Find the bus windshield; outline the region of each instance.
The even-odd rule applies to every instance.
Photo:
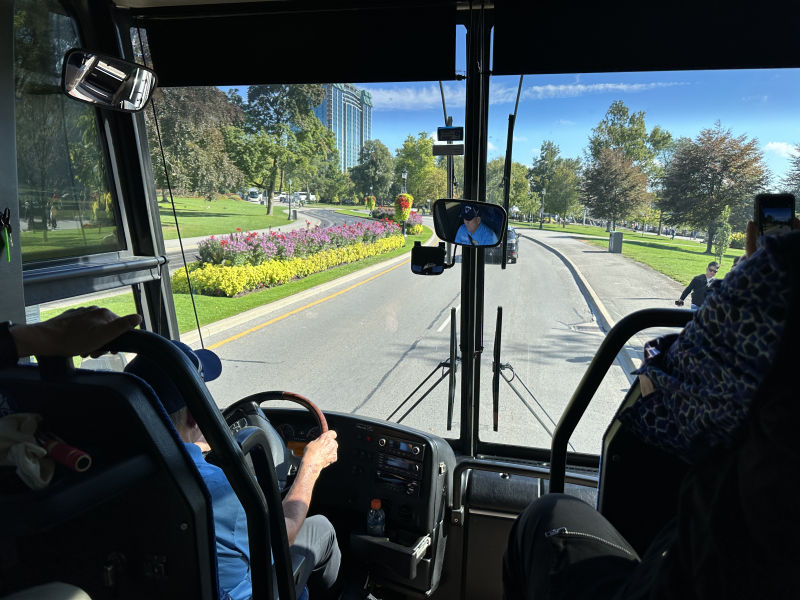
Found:
[[[436,244],[430,207],[438,198],[464,198],[464,158],[442,152],[436,128],[466,123],[466,82],[315,83],[159,88],[145,114],[155,193],[170,267],[172,296],[183,341],[215,349],[223,359],[223,376],[208,385],[222,408],[255,391],[282,389],[305,395],[326,409],[399,422],[449,438],[458,437],[460,413],[448,404],[449,368],[460,376],[460,339],[455,366],[450,361],[452,315],[461,319],[460,249],[453,250],[456,268],[437,278],[414,277],[407,262],[413,243]],[[504,76],[490,79],[486,177],[475,200],[503,204],[507,192],[508,230],[500,246],[484,250],[479,432],[482,442],[548,449],[553,429],[609,327],[634,310],[693,302],[682,292],[713,261],[720,263],[714,278],[722,278],[743,250],[743,233],[757,191],[797,191],[797,140],[790,138],[800,71],[766,69]],[[17,124],[23,257],[30,261],[126,248],[116,224],[119,212],[90,107],[28,88],[19,77]],[[649,331],[634,337],[608,374],[570,443],[573,452],[598,455],[603,432],[633,379],[646,340],[661,332]],[[24,29],[16,35],[20,73],[58,69],[58,62],[36,60]],[[498,429],[494,430],[492,370],[498,370]],[[135,309],[130,293],[123,294],[110,306],[119,312]],[[36,307],[45,317],[70,305],[70,299]],[[63,25],[59,48],[77,45],[72,29]],[[499,309],[503,308],[499,361],[493,365]],[[507,144],[509,114],[517,112],[511,146]],[[509,181],[504,181],[506,147],[512,147]],[[459,28],[459,69],[463,71],[464,30]],[[134,31],[134,47],[141,48],[140,31]],[[35,148],[59,154],[53,161]]]

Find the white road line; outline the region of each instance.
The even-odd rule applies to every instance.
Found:
[[[450,325],[450,314],[449,312],[447,317],[442,324],[437,330],[437,334],[443,331],[444,329]],[[456,314],[457,316],[459,309],[460,311],[460,305],[459,305],[455,307],[456,309]]]

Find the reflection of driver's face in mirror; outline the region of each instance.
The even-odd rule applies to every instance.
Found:
[[[482,219],[478,216],[476,216],[471,219],[464,217],[464,225],[471,234],[475,232],[478,228]]]
[[[456,234],[455,243],[457,244],[479,246],[491,246],[496,244],[498,240],[497,234],[492,228],[483,223],[481,215],[481,209],[473,205],[465,204],[461,206],[460,217],[462,222]]]

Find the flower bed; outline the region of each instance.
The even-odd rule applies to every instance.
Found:
[[[359,223],[353,225],[299,230],[282,234],[273,232],[262,234],[237,232],[221,238],[213,236],[199,245],[200,261],[189,265],[193,291],[201,294],[232,297],[243,293],[277,285],[340,265],[387,252],[403,246],[405,240],[397,232],[396,225],[386,222]],[[188,293],[189,289],[185,270],[178,270],[172,276],[173,292]]]

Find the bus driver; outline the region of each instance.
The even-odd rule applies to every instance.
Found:
[[[251,597],[249,541],[245,511],[221,469],[205,461],[201,448],[195,443],[202,440],[202,434],[180,393],[168,375],[158,367],[155,361],[143,356],[136,356],[124,370],[142,378],[153,388],[168,414],[205,483],[211,496],[215,530],[219,582],[221,589],[220,597],[232,600],[245,600]],[[337,581],[341,557],[334,528],[322,514],[306,517],[315,483],[322,470],[337,460],[336,432],[330,429],[308,444],[294,482],[282,502],[290,552],[302,554],[305,558],[299,580],[306,581],[314,598],[336,598],[339,585]],[[221,372],[220,357],[208,350],[193,351],[185,344],[173,341],[188,357],[205,381],[214,380]]]

